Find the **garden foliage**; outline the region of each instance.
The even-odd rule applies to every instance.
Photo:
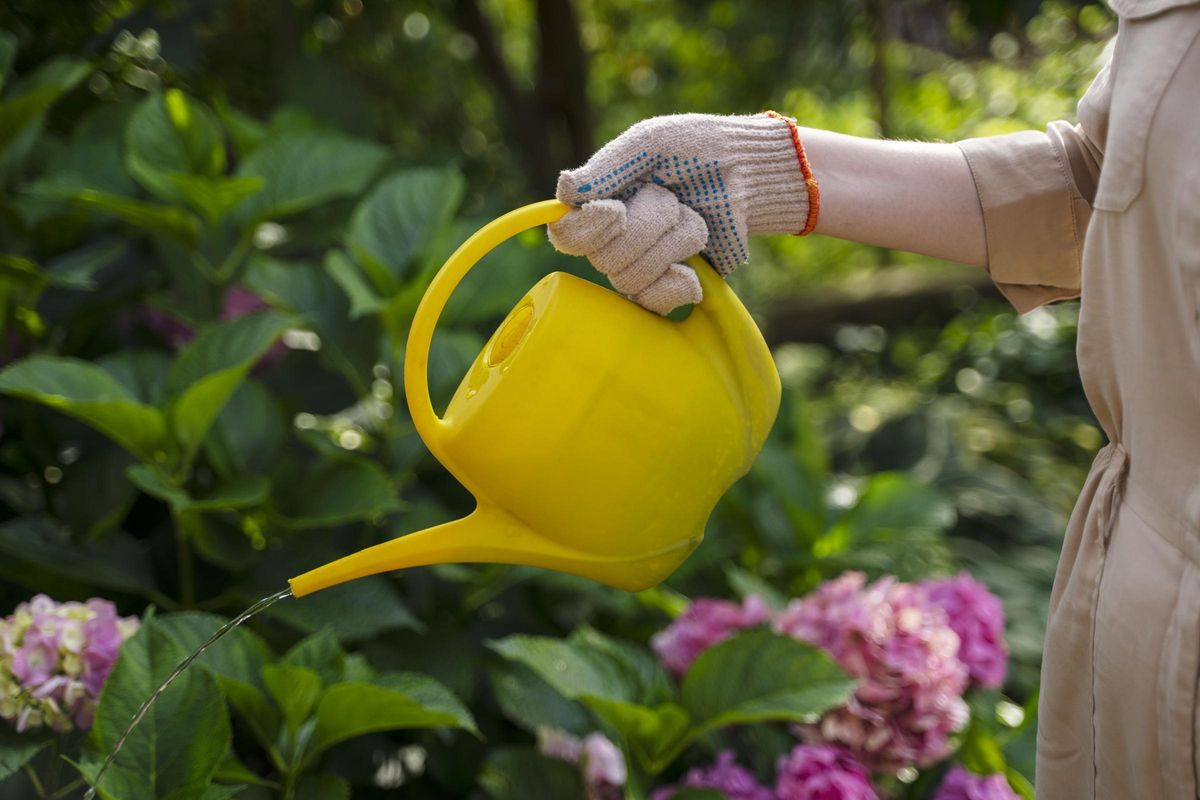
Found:
[[[359,548],[463,515],[470,498],[426,452],[408,419],[399,382],[406,329],[425,286],[453,245],[520,199],[504,150],[478,145],[501,136],[474,79],[447,94],[477,99],[458,147],[417,149],[413,135],[447,119],[446,96],[428,97],[426,119],[396,120],[399,99],[377,113],[403,135],[383,136],[343,113],[363,96],[351,74],[378,68],[376,50],[322,38],[319,17],[304,36],[312,92],[231,102],[219,70],[191,81],[159,56],[157,36],[122,34],[103,54],[20,61],[16,37],[0,33],[0,411],[0,611],[43,593],[65,602],[101,596],[135,619],[106,680],[53,725],[0,725],[0,795],[64,797],[90,779],[132,712],[179,660],[226,619],[302,571]],[[871,763],[872,779],[894,797],[931,798],[952,761],[951,788],[982,779],[1028,794],[1042,618],[1063,521],[1099,438],[1073,373],[1074,308],[1043,309],[1022,319],[967,290],[954,319],[905,327],[843,326],[832,343],[782,344],[775,352],[785,387],[781,416],[757,464],[717,507],[703,545],[666,585],[633,595],[529,568],[450,565],[366,579],[276,606],[212,650],[154,707],[102,784],[106,798],[138,798],[565,797],[606,790],[638,799],[678,784],[677,800],[752,787],[807,786],[837,772],[850,787],[868,779],[859,755],[847,762],[845,737],[800,746],[796,734],[851,707],[863,683],[834,636],[799,635],[782,609],[850,570],[911,583],[968,569],[1001,597],[1008,620],[1009,667],[984,659],[946,680],[976,683],[937,757]],[[886,57],[900,74],[890,123],[898,135],[947,138],[1035,124],[1065,114],[1099,52],[1103,13],[1051,4],[1028,28],[1031,59],[1020,63],[1001,38],[992,59],[973,60],[896,42]],[[717,81],[740,86],[732,56],[711,33],[749,25],[731,3],[708,3],[706,40],[667,15],[623,38],[613,33],[632,9],[584,13],[596,87],[607,133],[657,108],[645,82],[700,111],[703,105]],[[532,232],[498,249],[463,283],[434,339],[430,370],[435,406],[442,407],[496,322],[540,275],[555,267],[594,277]],[[873,250],[819,240],[756,245],[755,267],[736,280],[750,304],[825,273],[843,275],[874,264]],[[872,133],[865,94],[778,86],[764,100],[815,125]],[[404,19],[410,41],[462,62],[464,42]],[[735,598],[715,628],[684,629],[698,597]],[[0,651],[0,713],[27,701],[2,672],[26,643],[11,637]],[[55,639],[56,664],[29,691],[66,672],[67,644]],[[408,73],[418,84],[441,64],[431,55]],[[695,54],[705,46],[718,69],[702,71]],[[520,19],[505,36],[522,53]]]

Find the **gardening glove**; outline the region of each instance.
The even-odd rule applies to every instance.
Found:
[[[748,260],[746,237],[751,234],[778,233],[806,234],[815,227],[819,204],[818,186],[809,168],[794,122],[771,112],[752,116],[678,115],[657,117],[638,123],[597,152],[584,166],[559,174],[557,199],[576,208],[550,227],[551,242],[563,252],[587,256],[617,289],[658,314],[701,299],[700,285],[691,269],[676,262],[698,251],[724,276]],[[700,235],[695,218],[698,214],[708,236]],[[669,189],[675,203],[662,192]]]

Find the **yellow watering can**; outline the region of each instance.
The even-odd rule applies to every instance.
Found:
[[[473,363],[440,419],[433,410],[427,383],[428,353],[436,322],[456,286],[478,260],[503,241],[527,229],[557,220],[570,208],[552,199],[515,210],[488,224],[461,245],[438,272],[415,313],[407,343],[404,378],[407,401],[417,431],[430,450],[477,499],[477,508],[467,517],[376,545],[289,580],[295,597],[370,574],[437,563],[482,562],[533,565],[575,574],[626,590],[642,590],[663,581],[700,543],[710,511],[730,485],[749,470],[774,421],[780,401],[780,382],[767,346],[750,316],[723,280],[699,256],[688,261],[699,277],[705,297],[682,322],[669,321],[600,286],[558,271],[543,278],[516,304]]]

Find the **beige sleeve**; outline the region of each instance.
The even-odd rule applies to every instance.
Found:
[[[1044,132],[1031,131],[967,140],[957,143],[971,168],[984,217],[989,273],[1002,294],[1022,313],[1052,301],[1078,297],[1080,289],[1080,265],[1084,236],[1090,217],[1103,158],[1103,146],[1107,130],[1110,91],[1107,65],[1093,82],[1078,107],[1079,125],[1053,121]]]

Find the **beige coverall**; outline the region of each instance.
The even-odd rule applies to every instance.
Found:
[[[973,173],[984,214],[991,277],[1020,312],[1064,297],[1081,299],[1077,358],[1087,398],[1110,442],[1098,453],[1069,522],[1050,604],[1039,710],[1037,792],[1040,800],[1072,800],[1076,798],[1194,800],[1198,792],[1200,637],[1200,0],[1108,0],[1120,17],[1114,54],[1078,105],[1079,124],[1051,123],[1046,133],[1030,132],[960,142]]]

